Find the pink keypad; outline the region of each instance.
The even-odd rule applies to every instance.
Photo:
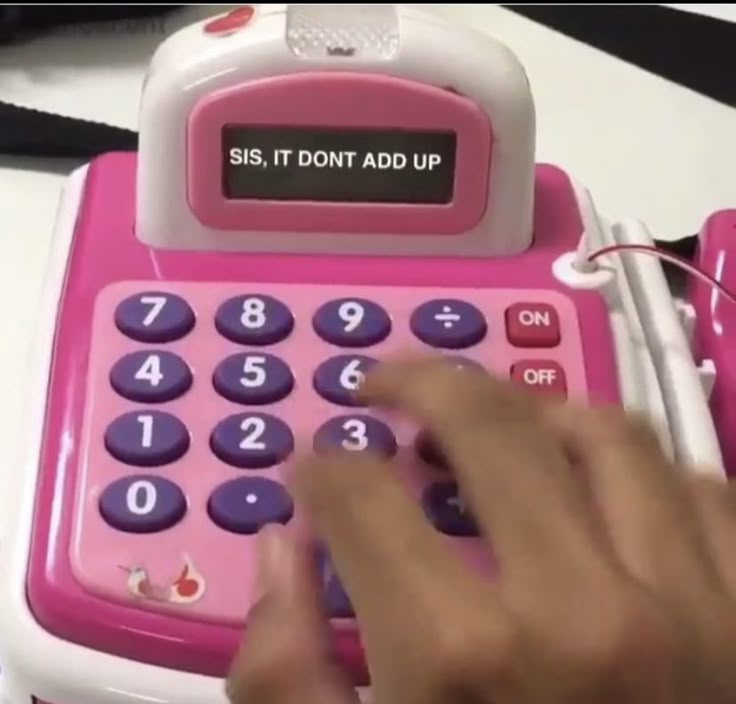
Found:
[[[393,459],[436,529],[453,538],[473,536],[475,529],[459,499],[448,470],[427,444],[417,440],[418,428],[359,406],[353,394],[366,370],[383,358],[408,351],[435,350],[462,366],[477,365],[530,386],[549,387],[586,402],[587,398],[579,323],[573,302],[561,293],[547,290],[452,289],[452,294],[429,287],[345,287],[275,284],[245,287],[235,284],[126,282],[108,286],[97,298],[91,329],[92,341],[70,558],[75,577],[87,591],[108,600],[154,611],[174,611],[186,619],[240,625],[254,594],[254,536],[264,523],[299,524],[299,517],[284,482],[284,470],[296,453],[338,446],[354,451],[373,450]],[[350,612],[340,587],[330,574],[325,595],[336,617]],[[534,322],[535,336],[518,334]],[[543,357],[537,354],[542,338],[546,342]]]

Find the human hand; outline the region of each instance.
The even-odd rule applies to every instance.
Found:
[[[292,490],[330,551],[335,568],[354,604],[371,673],[373,700],[379,704],[716,704],[736,701],[736,499],[733,488],[669,462],[647,423],[612,409],[585,409],[528,394],[515,386],[469,370],[459,373],[443,363],[425,360],[382,364],[367,378],[361,393],[368,404],[407,414],[428,431],[450,463],[463,498],[484,537],[491,540],[502,572],[493,582],[469,569],[451,549],[448,539],[434,529],[402,485],[391,463],[355,454],[308,458],[296,468]],[[263,595],[248,621],[248,645],[236,656],[227,686],[231,704],[344,704],[357,701],[344,673],[331,656],[329,635],[308,553],[276,526],[263,532]],[[583,467],[585,482],[574,470]]]

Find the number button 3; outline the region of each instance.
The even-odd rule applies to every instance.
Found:
[[[231,355],[220,363],[215,370],[213,377],[213,384],[218,393],[229,400],[238,403],[256,405],[274,403],[288,396],[294,385],[294,377],[288,366],[274,355],[248,353]]]
[[[179,397],[189,390],[193,381],[192,373],[186,363],[176,354],[166,351],[154,351],[142,350],[125,355],[113,367],[110,374],[110,381],[114,389],[122,396],[130,400],[146,403],[158,403],[170,401]]]
[[[286,338],[293,331],[294,321],[292,313],[285,305],[273,297],[253,294],[235,297],[230,299],[221,305],[216,314],[215,325],[221,335],[233,342],[251,345],[267,345],[274,344]]]
[[[331,402],[342,406],[353,407],[362,405],[355,397],[355,393],[362,383],[365,375],[378,361],[370,357],[362,356],[338,356],[329,359],[318,367],[314,374],[313,381],[314,388],[322,397]]]
[[[260,469],[272,466],[281,462],[294,451],[294,437],[289,427],[281,420],[271,415],[259,413],[245,413],[232,415],[220,422],[213,431],[210,442],[212,450],[219,459],[233,466],[246,469]]]
[[[177,340],[188,334],[195,326],[195,314],[184,299],[171,293],[155,292],[146,292],[126,299],[119,304],[115,313],[115,322],[118,329],[127,336],[139,342],[152,343],[165,343]]]
[[[151,533],[165,530],[179,522],[186,512],[186,501],[183,493],[179,487],[171,481],[157,476],[138,476],[119,479],[108,486],[100,496],[99,507],[101,514],[108,524],[121,531],[136,533]]]
[[[105,446],[112,456],[129,465],[149,467],[164,465],[176,461],[186,453],[190,444],[189,434],[184,424],[172,414],[156,411],[128,412],[117,418],[109,425],[105,434]]]
[[[370,416],[365,415],[351,416],[346,415],[334,418],[326,422],[317,430],[314,440],[314,450],[321,451],[339,449],[352,452],[370,452],[388,458],[393,456],[397,450],[396,438],[390,428],[382,422]]]
[[[341,299],[326,303],[317,311],[313,319],[313,326],[317,334],[327,342],[344,347],[366,347],[381,342],[391,333],[391,321],[388,315],[379,305],[364,299]]]

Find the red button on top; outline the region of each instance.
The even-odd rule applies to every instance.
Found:
[[[565,397],[567,393],[566,380],[564,370],[557,362],[545,360],[523,360],[514,364],[511,369],[511,380],[544,392],[550,392]]]
[[[253,7],[249,6],[245,6],[234,9],[227,14],[210,21],[204,25],[204,32],[211,34],[217,34],[230,33],[242,28],[250,21],[253,16],[255,11]]]
[[[558,314],[552,305],[543,303],[518,303],[509,307],[506,312],[506,325],[508,341],[514,346],[535,348],[546,347],[554,347],[560,343],[560,328]]]

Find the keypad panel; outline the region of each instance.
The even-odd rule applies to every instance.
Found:
[[[76,580],[97,596],[155,611],[175,611],[183,618],[239,625],[255,590],[254,536],[264,524],[276,522],[299,528],[300,518],[284,482],[289,461],[298,451],[340,449],[392,457],[431,524],[451,540],[472,540],[477,531],[452,482],[452,471],[430,439],[418,437],[420,429],[361,406],[355,394],[363,374],[381,359],[410,350],[438,352],[461,369],[480,367],[542,391],[587,399],[578,317],[572,301],[556,291],[357,287],[336,291],[334,287],[307,285],[168,284],[159,286],[132,282],[112,285],[98,296],[94,317],[80,468],[77,485],[71,561]],[[352,610],[334,573],[325,573],[325,599],[333,616],[348,617]]]

